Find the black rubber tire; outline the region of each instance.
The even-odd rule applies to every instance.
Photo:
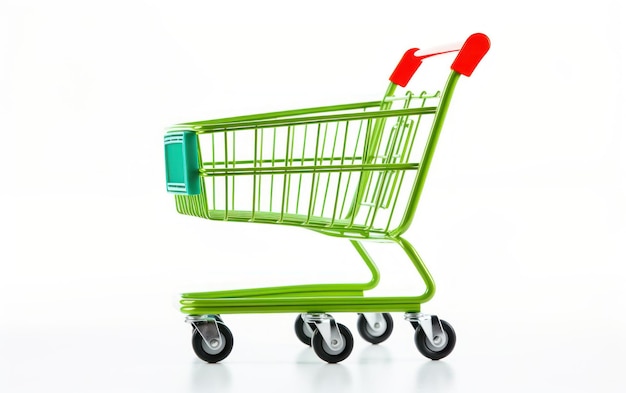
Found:
[[[389,313],[382,313],[382,315],[385,320],[387,327],[385,331],[381,335],[377,336],[373,334],[370,330],[369,326],[364,316],[360,313],[357,323],[357,329],[361,337],[366,341],[372,344],[377,344],[381,343],[389,338],[393,330],[393,319]]]
[[[204,340],[198,330],[194,329],[192,336],[192,346],[195,353],[200,359],[210,363],[216,363],[221,361],[227,357],[232,351],[234,341],[232,333],[226,325],[221,322],[217,322],[218,328],[224,342],[223,348],[218,353],[211,353],[206,351],[204,345]]]
[[[446,346],[438,350],[432,348],[422,328],[418,326],[415,332],[414,339],[416,345],[421,354],[432,360],[439,360],[449,355],[455,347],[456,339],[456,335],[454,330],[450,324],[444,320],[440,320],[443,329],[447,336],[447,341]]]
[[[329,363],[337,363],[346,359],[352,352],[354,342],[352,334],[347,327],[341,324],[337,324],[340,333],[345,344],[344,347],[340,353],[332,354],[325,349],[326,345],[319,330],[315,329],[311,340],[311,344],[316,354],[323,360]]]
[[[312,334],[311,336],[307,335],[305,328],[306,324],[299,314],[296,319],[294,324],[294,328],[296,335],[301,342],[307,346],[311,346],[311,340]],[[315,324],[308,325],[313,333],[315,330]]]

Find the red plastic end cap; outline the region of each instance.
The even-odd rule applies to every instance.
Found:
[[[480,33],[476,33],[468,37],[456,58],[451,66],[453,70],[461,74],[469,77],[473,72],[477,65],[488,51],[490,47],[490,39],[484,34]]]
[[[406,87],[406,86],[421,64],[421,59],[415,56],[415,53],[420,49],[416,48],[407,50],[391,75],[389,79],[391,82],[402,87]]]

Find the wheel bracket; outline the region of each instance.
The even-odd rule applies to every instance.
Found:
[[[306,313],[301,315],[306,324],[313,323],[316,327],[328,347],[334,349],[343,347],[343,339],[336,322],[332,316],[328,314]]]
[[[439,316],[421,313],[405,313],[405,319],[413,323],[418,323],[420,327],[424,332],[427,339],[432,346],[436,349],[444,348],[446,345],[448,340],[447,336],[438,317]]]
[[[187,316],[185,321],[192,324],[202,337],[204,341],[208,346],[212,348],[219,347],[222,341],[222,337],[219,330],[217,323],[218,321],[214,315],[204,315],[202,316]]]

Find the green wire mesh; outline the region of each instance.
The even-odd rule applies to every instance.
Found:
[[[386,96],[382,101],[277,113],[275,117],[262,118],[253,116],[189,124],[198,135],[202,160],[199,172],[203,178],[200,196],[176,195],[177,210],[181,213],[216,220],[268,223],[299,226],[338,235],[353,235],[369,237],[373,234],[384,235],[397,228],[403,220],[428,133],[431,129],[440,97],[440,93],[415,95],[409,92],[402,97]]]

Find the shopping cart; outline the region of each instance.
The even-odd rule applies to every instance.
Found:
[[[311,345],[320,358],[333,364],[350,356],[354,339],[347,327],[338,323],[329,313],[358,312],[358,332],[368,342],[376,344],[388,339],[394,327],[390,312],[402,312],[415,329],[414,343],[422,354],[434,361],[447,356],[455,347],[456,335],[450,324],[434,315],[420,313],[420,305],[433,297],[435,286],[432,277],[411,243],[401,236],[412,222],[454,89],[461,75],[470,76],[491,45],[487,36],[477,32],[463,43],[427,51],[412,49],[405,53],[390,78],[391,82],[381,101],[377,101],[276,112],[178,124],[170,128],[165,137],[165,151],[167,190],[175,195],[178,213],[214,220],[285,225],[309,229],[323,234],[348,239],[371,271],[372,279],[365,283],[302,285],[190,293],[182,294],[181,309],[193,327],[192,346],[198,357],[210,363],[218,362],[230,355],[234,337],[219,315],[243,313],[299,313],[295,322],[296,335],[305,345]],[[364,296],[364,292],[376,288],[380,277],[378,269],[363,245],[369,240],[396,243],[405,252],[426,286],[420,296]],[[425,58],[458,51],[442,92],[395,95],[397,86],[405,87]]]

